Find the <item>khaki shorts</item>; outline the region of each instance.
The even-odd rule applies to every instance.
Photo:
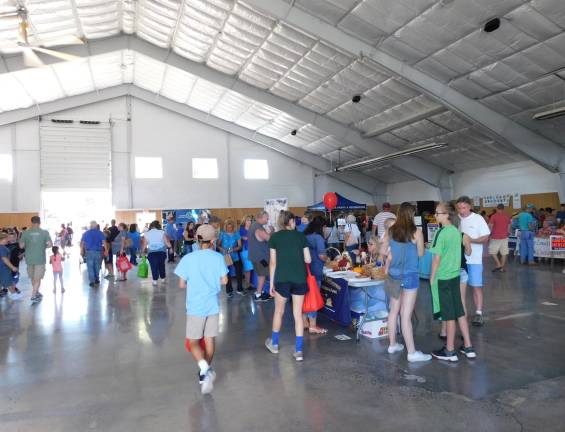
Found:
[[[36,265],[28,264],[27,267],[27,272],[30,279],[43,279],[44,276],[46,271],[46,266],[45,264],[41,265]]]
[[[219,314],[204,317],[191,315],[187,315],[186,324],[186,338],[189,339],[198,340],[204,337],[217,337],[219,332]]]
[[[491,239],[489,245],[489,254],[491,255],[495,255],[499,253],[504,256],[509,254],[508,241],[507,237],[506,239]]]
[[[253,269],[257,276],[265,277],[269,276],[269,266],[264,267],[262,263],[261,265],[261,262],[252,262],[253,266]]]

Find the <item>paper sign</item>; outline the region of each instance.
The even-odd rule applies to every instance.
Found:
[[[561,236],[553,235],[554,236],[550,236],[550,247],[551,251],[565,251],[565,236]]]

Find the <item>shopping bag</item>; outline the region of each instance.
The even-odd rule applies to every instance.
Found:
[[[303,308],[304,313],[316,312],[324,306],[324,302],[322,297],[315,277],[311,273],[309,264],[307,267],[307,279],[308,291],[304,297]]]
[[[249,259],[249,253],[248,249],[244,249],[240,252],[240,256],[242,261],[243,271],[245,272],[254,270],[253,269],[253,265],[251,261]]]
[[[120,272],[124,273],[128,271],[133,267],[132,265],[125,254],[123,254],[118,258],[117,263],[117,267]]]
[[[229,254],[224,255],[225,262],[228,267],[233,265],[234,264],[233,259],[232,260],[231,254],[227,253]]]
[[[137,276],[140,278],[147,278],[148,276],[148,272],[149,268],[146,256],[142,256],[142,257],[141,261],[138,266]]]

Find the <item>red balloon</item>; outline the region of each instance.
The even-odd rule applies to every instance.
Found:
[[[326,208],[331,211],[332,210],[336,207],[337,203],[337,195],[333,192],[329,192],[325,194],[323,198],[323,202]]]

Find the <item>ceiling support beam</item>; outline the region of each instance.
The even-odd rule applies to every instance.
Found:
[[[94,103],[127,95],[130,86],[126,84],[108,88],[101,90],[74,96],[72,96],[50,102],[41,103],[27,108],[4,112],[0,114],[0,126],[54,113]]]
[[[433,107],[415,115],[407,116],[387,125],[382,126],[378,128],[363,134],[363,136],[368,138],[386,133],[387,132],[391,131],[428,118],[446,111],[446,107],[440,106],[438,107]]]
[[[120,97],[131,96],[149,103],[220,129],[273,150],[310,167],[317,171],[323,172],[331,169],[331,162],[321,157],[273,138],[266,136],[190,107],[129,84],[123,84],[118,86],[41,104],[29,108],[11,111],[0,114],[0,126],[67,110]],[[374,178],[361,173],[350,173],[344,174],[330,174],[344,183],[372,196],[376,195],[378,190],[386,186]]]
[[[289,4],[281,0],[246,0],[247,4],[271,17],[285,22],[346,52],[356,56],[361,56],[371,60],[390,73],[406,81],[409,85],[422,91],[451,109],[459,113],[483,129],[497,140],[507,143],[540,165],[553,172],[565,172],[565,152],[561,146],[487,107],[479,102],[465,96],[452,88],[386,53],[317,18],[298,8],[293,2]]]
[[[344,147],[351,144],[373,156],[380,156],[397,151],[394,147],[374,139],[365,139],[359,131],[348,127],[332,119],[309,110],[297,104],[246,83],[235,76],[231,76],[216,70],[202,63],[195,62],[181,56],[170,50],[160,48],[135,36],[129,35],[121,35],[108,38],[89,41],[88,45],[89,51],[83,46],[71,46],[53,47],[58,51],[85,57],[128,49],[182,70],[210,82],[243,95],[255,101],[268,105],[300,120],[313,125],[342,142]],[[437,186],[445,170],[427,161],[414,157],[405,157],[394,162],[394,166],[408,173],[413,177]],[[22,55],[18,55],[5,58],[11,72],[25,67],[21,59]],[[43,56],[42,59],[47,64],[56,62]]]

